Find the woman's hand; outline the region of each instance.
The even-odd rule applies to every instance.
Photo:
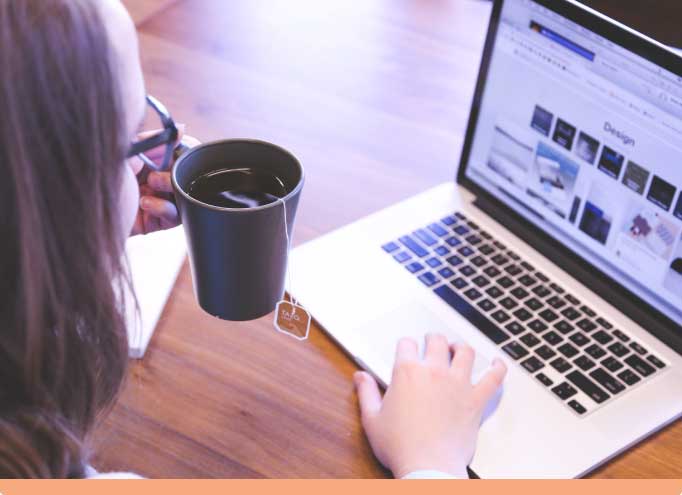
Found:
[[[403,339],[398,343],[392,381],[382,400],[378,385],[372,376],[364,372],[356,372],[354,379],[359,397],[363,426],[377,459],[399,479],[416,470],[435,470],[454,475],[466,477],[466,467],[472,459],[484,408],[503,382],[506,372],[506,365],[499,359],[494,360],[491,369],[476,385],[471,385],[471,374],[475,355],[472,347],[460,344],[451,346],[443,335],[428,335],[423,359],[419,357],[417,343],[411,339]]]
[[[131,235],[146,234],[175,227],[180,223],[177,209],[173,200],[173,192],[170,171],[160,172],[153,171],[148,174],[146,181],[140,183],[140,201],[139,208]],[[161,161],[165,152],[165,145],[145,153],[154,162]],[[191,148],[201,143],[195,138],[188,136],[182,136],[183,128],[179,126],[180,134],[180,141],[185,145]],[[137,157],[133,157],[132,160],[141,160]],[[141,165],[138,169],[142,169]]]

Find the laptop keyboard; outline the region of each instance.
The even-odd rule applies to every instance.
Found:
[[[665,362],[568,292],[459,212],[386,244],[381,247],[445,302],[464,317],[536,379],[538,383],[580,417],[591,412],[665,368]]]

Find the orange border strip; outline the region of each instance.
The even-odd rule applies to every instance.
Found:
[[[375,495],[389,489],[392,495],[411,495],[417,490],[428,489],[428,495],[456,495],[465,494],[488,495],[577,495],[602,495],[614,493],[620,495],[682,495],[682,480],[575,480],[553,481],[465,481],[419,480],[400,482],[389,480],[222,480],[99,480],[83,481],[65,480],[43,481],[0,481],[0,495],[62,495],[118,495],[153,494],[174,495],[199,494],[203,495],[248,494],[271,494],[319,495],[323,490],[325,495],[360,495],[365,493]]]

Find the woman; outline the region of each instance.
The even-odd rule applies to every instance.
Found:
[[[0,237],[0,285],[3,297],[0,307],[0,477],[84,477],[88,475],[88,436],[96,423],[114,402],[126,372],[127,346],[120,295],[127,281],[123,252],[126,236],[177,225],[177,210],[167,199],[171,189],[168,173],[151,173],[140,187],[137,181],[143,162],[129,156],[147,106],[134,26],[119,0],[7,0],[0,2],[0,67],[4,68],[0,89]],[[375,381],[364,372],[355,375],[365,429],[378,459],[399,478],[426,468],[452,476],[466,476],[465,466],[472,456],[483,407],[501,383],[506,368],[498,361],[476,387],[469,384],[474,351],[467,347],[457,347],[451,360],[451,348],[442,336],[428,336],[424,359],[418,357],[416,343],[406,339],[399,344],[393,382],[383,400]]]

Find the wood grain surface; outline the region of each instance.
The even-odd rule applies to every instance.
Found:
[[[149,91],[168,105],[178,121],[186,123],[188,132],[204,140],[226,137],[256,137],[275,142],[293,151],[306,167],[308,180],[299,209],[294,243],[304,242],[453,177],[466,124],[491,3],[473,0],[378,0],[349,2],[345,0],[175,0],[128,0],[140,27],[142,58]],[[384,477],[390,475],[375,461],[362,432],[351,377],[356,365],[315,325],[309,342],[301,343],[274,332],[270,316],[251,323],[227,323],[204,315],[195,303],[188,266],[184,267],[144,360],[134,363],[120,401],[95,434],[95,467],[105,470],[131,470],[148,477]],[[675,424],[593,473],[600,477],[682,477],[682,425]],[[639,4],[630,0],[612,5]]]

